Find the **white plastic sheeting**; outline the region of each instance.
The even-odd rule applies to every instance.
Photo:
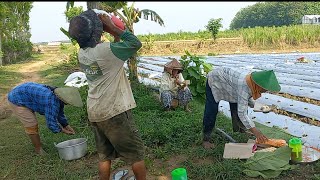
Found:
[[[277,106],[278,108],[297,114],[307,117],[312,118],[316,118],[314,119],[320,121],[320,106],[299,101],[282,97],[276,95],[265,93],[261,94],[263,95],[256,101],[265,104],[271,105],[273,104]]]
[[[248,72],[272,69],[274,70],[282,87],[281,92],[287,93],[292,95],[306,97],[319,100],[320,94],[320,53],[293,53],[289,54],[256,54],[234,55],[226,55],[211,57],[207,57],[207,62],[217,66],[229,67]],[[306,144],[315,147],[320,147],[320,127],[310,125],[286,116],[276,114],[272,112],[267,114],[255,112],[254,113],[250,107],[249,111],[250,117],[256,121],[269,126],[277,126],[284,129],[289,133],[295,136],[301,137]],[[262,98],[258,99],[258,102],[277,105],[281,109],[318,120],[320,120],[320,106],[315,105],[293,100],[286,98],[270,94],[263,94]],[[149,56],[147,57],[141,57],[139,61],[143,63],[138,64],[140,72],[153,74],[153,77],[145,78],[144,81],[151,82],[157,84],[154,77],[160,75],[159,71],[166,62],[170,61],[169,57],[157,57]],[[226,101],[221,101],[220,104],[221,110],[228,116],[230,116],[229,105]],[[296,63],[296,59],[302,56],[316,62],[303,64],[301,63]],[[180,59],[180,56],[169,56],[175,58]]]
[[[85,73],[81,72],[75,72],[71,74],[70,74],[64,82],[65,85],[71,87],[76,87],[78,88],[83,86],[88,85],[87,80]]]

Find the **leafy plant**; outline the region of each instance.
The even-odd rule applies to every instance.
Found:
[[[206,76],[207,73],[212,70],[212,65],[205,62],[205,58],[196,55],[192,55],[187,51],[185,51],[186,55],[181,56],[181,58],[180,62],[183,66],[184,67],[184,71],[182,72],[184,79],[189,80],[190,80],[190,84],[189,87],[191,91],[193,96],[198,96],[204,98],[205,98],[205,94]]]
[[[145,42],[145,45],[147,50],[151,50],[154,46],[154,40],[150,32],[148,36],[147,37],[147,38]]]
[[[208,56],[217,56],[219,54],[215,53],[208,53]]]
[[[204,27],[206,27],[208,31],[210,31],[214,40],[216,40],[217,36],[218,33],[220,28],[223,27],[221,23],[222,19],[223,18],[213,19],[214,18],[210,19],[207,26]]]
[[[0,65],[4,64],[8,64],[22,60],[24,60],[31,56],[32,48],[32,44],[30,41],[31,36],[29,22],[30,17],[29,14],[32,8],[32,2],[0,2],[0,37],[1,45],[0,49],[3,53],[3,59]]]
[[[72,7],[67,10],[64,12],[68,22],[70,22],[71,19],[76,16],[82,13],[83,11],[83,7],[81,6],[77,7]]]

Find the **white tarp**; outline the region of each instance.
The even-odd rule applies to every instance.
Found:
[[[73,87],[77,87],[78,88],[83,86],[88,85],[87,80],[85,73],[81,72],[75,72],[71,74],[70,74],[64,82],[65,86]]]

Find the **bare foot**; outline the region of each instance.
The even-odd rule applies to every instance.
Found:
[[[202,148],[209,149],[213,149],[214,148],[214,144],[209,142],[210,141],[203,141],[202,146],[204,147]]]

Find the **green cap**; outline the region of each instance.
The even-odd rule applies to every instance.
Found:
[[[79,92],[77,88],[73,87],[63,87],[61,88],[56,88],[54,91],[55,95],[62,101],[67,104],[78,107],[82,107],[83,105],[83,103]]]
[[[259,71],[253,72],[251,73],[252,79],[256,84],[266,90],[273,92],[279,92],[281,88],[275,75],[273,70],[269,70],[265,71]]]

